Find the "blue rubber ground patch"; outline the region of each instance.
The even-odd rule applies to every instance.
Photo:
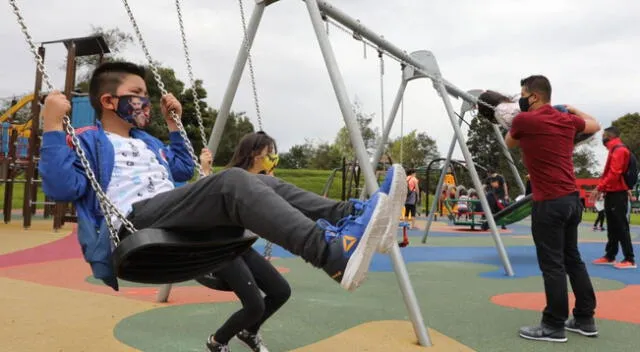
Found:
[[[444,261],[466,262],[495,265],[497,270],[481,273],[480,277],[504,279],[522,278],[541,275],[538,265],[534,246],[511,246],[506,249],[516,276],[512,277],[506,276],[496,248],[492,247],[408,247],[401,250],[406,263],[415,262]],[[586,263],[588,271],[592,277],[597,277],[619,281],[625,284],[640,284],[640,270],[619,270],[609,266],[599,266],[590,264],[591,260],[599,257],[603,254],[604,244],[600,243],[582,243],[580,247],[581,254]],[[377,254],[371,264],[370,271],[393,271],[389,256]],[[635,246],[636,252],[639,246]]]
[[[497,251],[495,247],[432,247],[408,247],[400,250],[406,263],[419,262],[429,262],[442,261],[475,263],[492,265],[496,266],[496,270],[480,273],[481,277],[497,279],[515,279],[541,275],[538,265],[534,246],[511,246],[506,249],[516,276],[508,277],[505,273]],[[603,255],[604,243],[581,243],[580,250],[584,261],[591,276],[618,281],[625,284],[640,284],[640,270],[622,270],[616,269],[611,266],[601,266],[590,264],[591,260]],[[375,254],[369,271],[376,272],[391,272],[393,268],[388,255]],[[273,256],[285,258],[294,256],[280,247],[273,245]],[[255,245],[256,250],[263,251],[264,244]],[[637,253],[640,249],[637,245],[633,247]]]

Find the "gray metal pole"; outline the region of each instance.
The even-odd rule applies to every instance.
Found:
[[[366,151],[364,141],[346,89],[330,43],[324,30],[321,15],[316,2],[305,0],[319,44],[339,105],[342,114],[357,158],[364,174],[365,184],[369,193],[373,193],[378,187],[373,169]]]
[[[456,122],[456,117],[444,84],[441,80],[435,80],[434,85],[439,94],[440,94],[445,105],[446,110],[449,117],[462,152],[466,161],[468,169],[471,174],[474,186],[479,191],[478,193],[480,200],[483,209],[499,254],[503,264],[505,271],[508,276],[513,276],[514,274],[511,264],[500,236],[494,219],[489,206],[485,193],[481,191],[482,185],[473,160],[461,131],[460,126]],[[433,66],[435,66],[435,58],[433,58]]]
[[[317,0],[305,0],[310,17],[335,93],[355,150],[364,174],[365,183],[369,193],[373,193],[378,187],[372,166],[369,162],[360,130],[349,99],[347,91],[328,37],[324,29],[323,22]],[[395,243],[391,252],[392,260],[401,290],[404,296],[418,341],[424,346],[431,346],[431,342],[422,317],[421,312],[397,243]]]
[[[257,1],[247,26],[247,34],[243,41],[238,53],[221,105],[208,142],[208,147],[214,157],[215,157],[231,108],[249,53],[252,44],[254,39],[265,8],[269,4],[264,1]]]
[[[515,164],[513,157],[509,150],[498,126],[492,123],[494,132],[498,140],[504,155],[507,159],[512,172],[514,175],[517,183],[523,195],[526,193],[526,188],[524,183]]]
[[[437,209],[438,201],[444,183],[444,179],[454,151],[457,139],[455,133],[454,133],[447,155],[446,159],[441,172],[436,188],[434,195],[434,201],[432,202],[425,229],[425,233],[421,242],[425,244]],[[462,123],[462,120],[466,112],[462,112],[459,122],[459,127]],[[428,173],[426,177],[429,177]],[[427,195],[428,198],[428,192]]]

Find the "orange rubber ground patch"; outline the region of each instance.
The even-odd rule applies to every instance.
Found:
[[[0,331],[0,350],[5,351],[137,351],[123,344],[114,338],[113,333],[114,327],[123,319],[134,314],[154,308],[153,304],[123,299],[115,297],[46,286],[15,280],[0,278],[0,284],[2,299],[0,299],[0,323],[2,327]]]
[[[428,329],[433,347],[427,348],[419,345],[413,330],[412,324],[408,321],[390,321],[375,321],[362,324],[316,343],[293,350],[292,352],[323,352],[330,351],[334,352],[373,351],[414,352],[423,351],[470,352],[474,350],[432,329]]]
[[[66,236],[72,231],[73,225],[66,225],[57,232],[53,231],[51,220],[47,221],[43,220],[33,221],[30,229],[26,230],[22,227],[22,221],[15,221],[8,224],[0,225],[0,255],[38,246],[44,244],[57,240]]]
[[[597,302],[596,317],[601,319],[614,320],[629,323],[640,324],[640,304],[636,303],[640,301],[640,285],[629,285],[620,290],[604,291],[596,292]],[[541,292],[536,293],[510,293],[493,296],[491,300],[494,304],[514,308],[528,310],[541,311],[545,306],[545,295]],[[570,306],[573,306],[575,300],[574,295],[569,294]]]
[[[86,277],[91,275],[90,268],[83,259],[69,259],[56,261],[16,266],[0,269],[0,276],[56,287],[73,289],[149,302],[154,302],[159,287],[123,287],[117,292],[106,286],[93,284],[86,281]],[[177,305],[208,302],[226,302],[238,300],[234,293],[217,291],[199,285],[197,286],[176,286],[172,288],[169,304]],[[277,268],[281,272],[288,272],[287,268]]]

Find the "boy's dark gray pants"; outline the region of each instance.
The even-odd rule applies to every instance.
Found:
[[[301,257],[316,267],[324,266],[327,244],[324,237],[324,231],[316,225],[316,220],[324,218],[333,224],[351,212],[351,205],[347,202],[337,202],[304,190],[271,176],[251,174],[240,168],[231,168],[167,192],[159,194],[152,198],[135,203],[129,217],[136,228],[160,228],[175,231],[220,231],[223,236],[224,227],[232,227],[245,228]]]

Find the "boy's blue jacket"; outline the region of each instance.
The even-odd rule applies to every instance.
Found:
[[[117,291],[118,283],[111,260],[112,244],[96,194],[85,175],[84,170],[75,152],[71,147],[70,138],[62,131],[50,131],[43,134],[41,150],[41,157],[38,168],[42,179],[43,190],[47,196],[56,201],[73,202],[77,211],[78,239],[85,259],[90,265],[94,276]],[[170,145],[165,145],[158,139],[141,130],[133,128],[130,133],[131,137],[142,140],[156,156],[159,162],[169,170],[169,176],[173,182],[188,181],[192,177],[195,165],[186,147],[183,139],[177,131],[169,133]],[[115,159],[113,146],[102,127],[101,123],[97,121],[97,125],[75,130],[78,138],[102,189],[106,192],[113,170]]]

